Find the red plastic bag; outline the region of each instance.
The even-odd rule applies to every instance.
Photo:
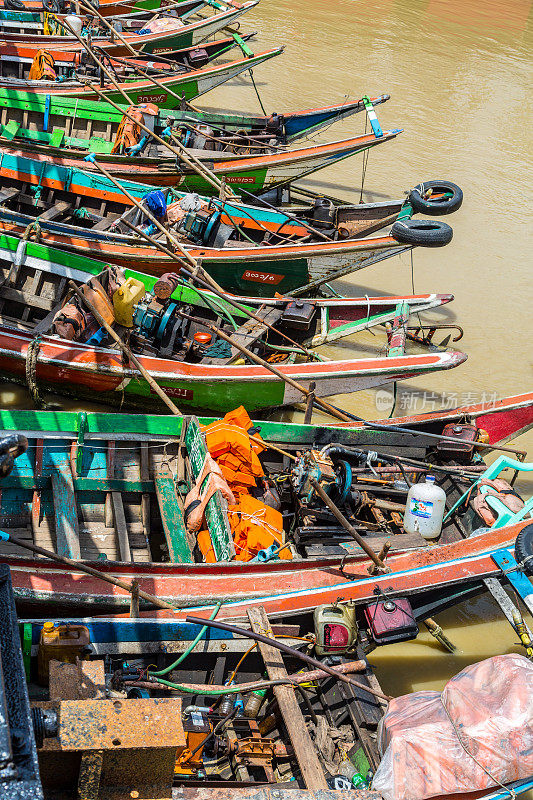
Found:
[[[509,654],[493,657],[468,667],[449,681],[442,693],[426,691],[400,697],[391,701],[388,711],[382,721],[380,732],[380,748],[384,755],[374,777],[372,788],[381,793],[386,800],[424,800],[431,797],[486,789],[533,775],[533,664],[522,655]],[[458,735],[471,755],[467,755],[460,743]]]

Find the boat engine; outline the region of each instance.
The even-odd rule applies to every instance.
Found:
[[[180,223],[180,231],[197,244],[210,247],[222,248],[234,230],[232,226],[222,223],[222,212],[219,210],[212,211],[200,209],[201,210],[188,212]]]
[[[313,206],[309,213],[309,217],[311,224],[316,228],[328,232],[334,232],[336,223],[336,210],[332,201],[325,197],[316,197]]]
[[[133,317],[133,326],[137,334],[147,340],[158,351],[161,356],[168,356],[184,344],[187,325],[187,320],[176,314],[178,307],[176,302],[169,302],[164,305],[150,297],[148,301],[143,300],[136,305]],[[190,314],[191,307],[184,309]]]

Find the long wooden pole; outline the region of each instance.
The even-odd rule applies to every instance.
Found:
[[[208,170],[201,161],[187,152],[185,147],[171,134],[172,139],[177,148],[171,145],[142,123],[132,117],[126,110],[122,109],[103,92],[92,83],[86,82],[89,87],[100,97],[106,101],[130,120],[136,124],[153,138],[168,148],[176,155],[191,169],[199,174],[219,191],[222,185],[220,179]],[[131,106],[136,105],[115,79],[87,42],[81,38],[65,20],[63,23],[81,44],[106,75],[112,84]]]
[[[202,279],[198,276],[191,273],[184,267],[180,268],[185,278],[189,281],[204,282],[208,288],[207,289],[242,313],[260,323],[270,330],[281,336],[292,345],[301,350],[306,356],[317,359],[315,354],[303,345],[293,340],[285,333],[277,330],[274,326],[267,322],[244,306],[236,301],[226,293],[218,289],[218,284],[212,280],[208,273],[198,264],[199,272],[201,273]],[[175,259],[175,254],[161,243],[151,238],[150,236],[127,220],[124,219],[120,222],[139,235],[152,245],[171,258]]]
[[[58,554],[49,550],[30,543],[10,533],[0,531],[0,539],[11,542],[16,545],[60,563],[64,564],[79,571],[90,575],[120,588],[130,593],[133,591],[133,587],[124,581],[113,577],[91,567],[83,563]],[[138,593],[139,597],[156,606],[163,609],[178,610],[175,606],[159,598],[140,589],[135,589]]]
[[[102,165],[97,162],[93,155],[85,160],[90,160],[106,178],[108,178],[126,197],[130,202],[144,213],[150,220],[171,242],[182,254],[187,261],[196,269],[199,265],[192,255],[190,255],[186,249],[172,234],[168,229],[164,227],[148,209],[142,205],[140,201],[133,197]],[[223,288],[217,286],[221,292]]]
[[[201,322],[201,324],[209,329],[245,355],[251,360],[263,367],[304,395],[306,398],[309,394],[309,390],[289,376],[283,373],[271,364],[260,357],[228,335],[218,327],[206,321],[198,319],[182,311],[178,310],[176,313],[187,319],[196,322]],[[320,398],[316,397],[314,402],[333,416],[344,421],[349,421],[349,417],[338,410]]]
[[[376,567],[381,571],[390,572],[390,570],[376,553],[360,535],[350,523],[335,504],[329,497],[314,477],[310,477],[309,481],[317,493],[339,522],[345,529],[355,540],[373,562]]]
[[[139,58],[139,54],[129,43],[122,34],[122,33],[114,28],[97,10],[89,7],[79,0],[77,0],[81,8],[87,12],[96,16],[109,30],[112,36],[117,36],[120,40],[133,56],[137,59]],[[138,73],[146,79],[150,80],[155,85],[161,89],[171,94],[173,97],[181,102],[182,97],[175,92],[158,81],[155,77],[150,75],[140,68],[139,64],[135,64],[135,68]]]
[[[152,214],[138,201],[103,167],[94,160],[92,161],[98,168],[115,186],[121,190],[132,203],[143,211],[146,215],[177,247],[196,269],[199,265],[187,251]],[[277,370],[276,368],[256,355],[214,326],[202,321],[203,325],[211,329],[254,361],[272,372],[278,377],[291,385],[307,397],[310,392],[305,387]],[[341,421],[351,422],[350,417],[321,399],[317,397],[314,403]],[[192,318],[182,312],[177,312],[184,316]],[[216,286],[223,293],[222,287]]]
[[[150,386],[167,406],[174,415],[182,416],[181,412],[178,408],[145,368],[137,357],[105,320],[94,306],[73,281],[69,281],[69,286],[96,318],[99,323],[115,341],[133,364],[134,364]]]

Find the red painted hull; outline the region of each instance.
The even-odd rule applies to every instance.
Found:
[[[217,599],[225,602],[219,614],[220,618],[239,619],[245,617],[247,608],[261,604],[272,618],[309,612],[319,604],[332,602],[340,596],[360,604],[370,601],[378,587],[390,594],[412,594],[439,587],[472,582],[498,573],[498,568],[490,557],[490,552],[513,545],[519,530],[531,521],[526,521],[516,525],[483,533],[455,543],[396,553],[387,560],[392,573],[379,576],[368,576],[369,560],[362,555],[348,559],[342,573],[337,558],[298,562],[282,561],[269,564],[227,562],[216,564],[175,565],[165,564],[98,564],[98,570],[129,582],[136,577],[141,589],[175,604],[180,609],[173,613],[164,611],[143,612],[143,616],[182,618],[193,610],[207,617]],[[1,559],[10,566],[13,584],[17,599],[30,602],[99,608],[109,607],[126,608],[130,597],[124,590],[93,577],[52,562],[13,556]]]
[[[497,401],[464,406],[451,410],[438,411],[414,416],[380,420],[376,422],[384,425],[389,424],[402,425],[415,428],[433,423],[447,424],[457,420],[469,420],[489,433],[490,444],[502,444],[524,433],[533,428],[533,391],[519,395],[508,397]],[[344,423],[341,423],[338,427],[350,427]]]

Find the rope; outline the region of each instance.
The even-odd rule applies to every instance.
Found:
[[[41,398],[37,384],[36,370],[42,336],[38,336],[29,342],[26,357],[26,381],[29,393],[36,408],[46,408],[46,404]]]
[[[251,69],[250,68],[249,72],[253,86],[255,91],[262,111],[265,116],[267,116],[267,113],[264,107],[253,76],[253,70]]]
[[[451,724],[457,737],[457,739],[463,750],[494,783],[508,793],[511,800],[516,800],[517,794],[512,788],[508,788],[500,781],[487,769],[482,765],[468,749],[461,738],[459,731],[441,695],[440,698],[442,705]]]

